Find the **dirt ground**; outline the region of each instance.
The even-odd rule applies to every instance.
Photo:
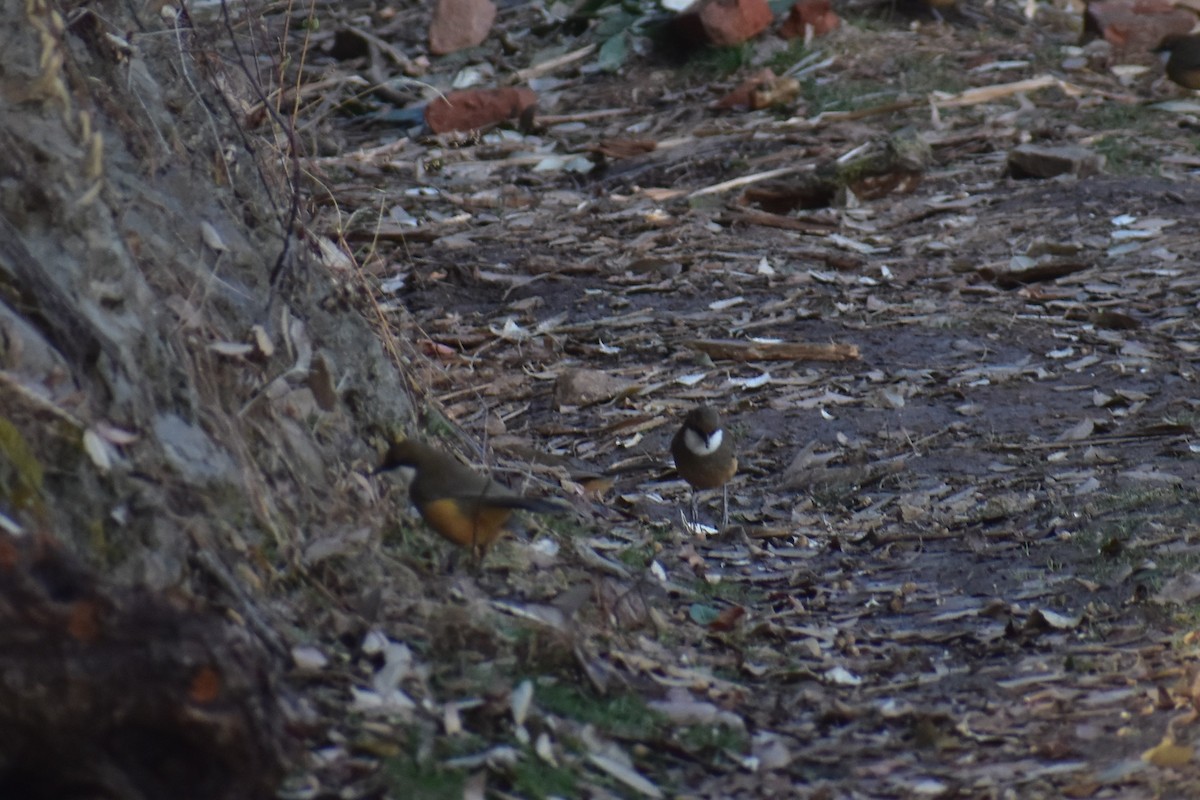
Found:
[[[1183,798],[1200,792],[1193,748],[1197,689],[1193,570],[1200,540],[1196,420],[1200,241],[1190,222],[1200,197],[1192,115],[1151,105],[1181,95],[1152,71],[1126,86],[1105,70],[1061,66],[1078,36],[1064,10],[1038,26],[865,13],[811,48],[834,61],[806,78],[799,103],[784,110],[715,114],[706,103],[787,48],[774,40],[745,49],[740,71],[636,57],[615,75],[564,67],[540,92],[541,127],[531,133],[491,131],[478,139],[409,139],[342,114],[319,117],[324,150],[308,164],[327,189],[316,230],[344,234],[423,404],[423,431],[533,493],[569,497],[577,516],[527,518],[475,574],[446,560],[450,548],[421,527],[398,479],[378,482],[369,517],[387,528],[372,592],[330,566],[320,573],[329,590],[361,610],[357,622],[412,650],[396,685],[416,699],[415,709],[354,717],[311,741],[322,784],[358,785],[345,796],[494,797]],[[788,214],[809,230],[753,224],[740,188],[694,194],[740,176],[828,160],[910,125],[929,142],[934,158],[916,191]],[[683,529],[688,488],[671,473],[667,446],[685,410],[702,401],[722,409],[742,466],[730,488],[731,528],[706,534]],[[522,6],[502,12],[499,24],[517,43],[433,62],[434,84],[473,64],[518,70],[565,43]],[[1102,175],[1019,181],[1005,174],[1006,153],[1024,142],[1082,145],[1109,157]],[[914,107],[842,120],[817,114],[1047,75],[1068,83],[980,104]],[[828,361],[706,357],[698,340],[853,345],[858,357]],[[574,173],[546,161],[613,139],[655,140],[657,149]],[[377,23],[376,35],[404,52],[425,11],[411,8]],[[595,398],[565,394],[564,373],[597,369]],[[319,37],[310,63],[334,76],[359,62],[323,58]],[[613,487],[589,495],[591,473],[609,473]],[[384,660],[351,661],[360,683]],[[707,493],[701,513],[719,520],[720,498]]]

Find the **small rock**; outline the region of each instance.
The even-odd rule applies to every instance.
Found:
[[[1088,4],[1084,17],[1082,42],[1086,43],[1097,38],[1106,40],[1111,44],[1117,57],[1122,60],[1132,58],[1141,61],[1151,60],[1149,54],[1166,37],[1173,34],[1186,35],[1196,23],[1196,14],[1186,9],[1177,7],[1164,0],[1099,0]]]
[[[752,740],[752,751],[754,756],[759,759],[761,769],[766,770],[784,769],[795,759],[782,737],[777,734],[768,732],[760,732],[755,734]]]
[[[1082,147],[1076,146],[1051,147],[1034,145],[1021,145],[1010,152],[1008,158],[1009,173],[1016,178],[1049,178],[1064,174],[1070,174],[1080,178],[1101,173],[1105,163],[1104,156]]]
[[[1154,602],[1164,604],[1174,603],[1184,605],[1192,603],[1200,596],[1200,576],[1193,573],[1186,573],[1174,577],[1166,581],[1159,592],[1150,599]]]
[[[292,649],[293,664],[302,672],[316,672],[328,665],[328,659],[319,648],[309,645],[298,645]]]
[[[227,450],[214,441],[201,426],[186,421],[175,413],[161,413],[155,417],[152,424],[154,433],[160,444],[169,465],[175,469],[184,480],[201,485],[208,483],[236,483],[239,473],[234,460]]]
[[[616,397],[630,388],[631,384],[628,380],[593,369],[573,369],[562,372],[556,380],[554,392],[556,406],[583,406],[605,401]]]
[[[489,33],[497,12],[496,7],[491,0],[439,0],[434,12],[429,32],[430,51],[436,55],[443,55],[478,45],[484,41]]]

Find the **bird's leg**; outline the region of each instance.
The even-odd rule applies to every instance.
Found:
[[[728,528],[729,522],[728,497],[728,482],[722,486],[723,494],[723,514],[722,529]]]
[[[698,515],[697,492],[694,488],[690,492],[690,499],[691,521],[693,525],[697,525],[699,522]]]
[[[471,547],[471,555],[469,568],[469,572],[472,576],[477,577],[481,574],[483,561],[486,551],[483,547],[477,546]]]
[[[476,516],[473,527],[470,550],[471,556],[471,574],[477,576],[481,573],[483,560],[486,555],[489,543],[485,541],[480,541],[479,530],[479,520]]]

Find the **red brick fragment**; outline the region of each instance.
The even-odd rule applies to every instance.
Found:
[[[708,42],[717,46],[733,46],[748,40],[765,30],[774,19],[767,0],[698,0],[677,18],[677,28],[689,34],[698,26]]]
[[[807,26],[811,26],[814,36],[826,35],[840,25],[840,17],[833,11],[831,0],[800,0],[791,7],[788,17],[780,28],[780,36],[788,39],[804,37]]]
[[[473,130],[522,116],[535,106],[537,101],[536,95],[531,89],[507,87],[496,89],[473,89],[452,92],[429,103],[425,112],[425,119],[431,130],[436,133]]]

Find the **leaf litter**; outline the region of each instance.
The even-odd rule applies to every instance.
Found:
[[[376,308],[406,356],[429,430],[458,430],[490,447],[474,459],[511,479],[548,483],[571,496],[578,517],[570,523],[531,519],[476,576],[449,569],[395,488],[374,501],[377,515],[401,514],[402,543],[385,540],[381,584],[371,590],[328,579],[332,598],[369,609],[373,645],[345,645],[350,620],[332,615],[320,654],[346,671],[327,675],[326,715],[356,699],[365,721],[338,723],[336,740],[313,742],[313,773],[357,797],[371,794],[361,776],[392,774],[391,796],[420,796],[413,782],[430,770],[463,775],[463,797],[483,786],[521,796],[560,794],[861,797],[1135,797],[1196,792],[1200,782],[1193,756],[1196,646],[1185,607],[1199,594],[1188,577],[1197,560],[1196,360],[1197,244],[1185,221],[1200,192],[1171,158],[1189,147],[1164,114],[1136,140],[1160,173],[1013,181],[996,156],[1030,136],[1097,143],[1116,134],[1086,116],[1131,95],[1110,74],[1038,69],[1045,32],[1015,40],[964,24],[886,21],[884,30],[845,29],[818,45],[831,51],[796,104],[840,82],[873,80],[889,96],[848,109],[711,112],[709,93],[738,83],[632,57],[628,31],[599,46],[540,29],[531,3],[500,23],[530,40],[505,57],[516,75],[546,83],[534,127],[426,137],[352,125],[322,104],[307,110],[332,152],[308,160],[328,192],[317,245],[380,287]],[[700,402],[720,406],[742,463],[729,491],[735,526],[703,536],[678,522],[689,488],[672,473],[666,447],[684,411]],[[933,158],[902,191],[867,200],[845,191],[821,209],[773,206],[805,197],[807,175],[904,125],[918,128]],[[372,37],[402,53],[422,12],[405,8]],[[360,94],[359,63],[317,55],[313,62],[348,93]],[[1065,29],[1051,32],[1054,53],[1074,43]],[[324,11],[347,26],[354,4]],[[760,44],[750,60],[770,58],[773,45]]]

